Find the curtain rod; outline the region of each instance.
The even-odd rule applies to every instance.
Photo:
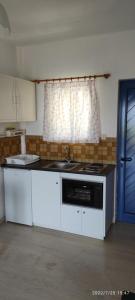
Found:
[[[45,82],[53,82],[58,81],[62,81],[66,80],[64,81],[71,80],[71,81],[74,80],[86,79],[97,78],[103,78],[108,79],[111,75],[110,73],[106,73],[104,74],[99,74],[93,75],[83,76],[79,77],[81,76],[75,77],[71,77],[59,78],[45,79],[37,80],[39,79],[33,80],[32,81],[32,82],[36,83],[40,84],[38,83]]]

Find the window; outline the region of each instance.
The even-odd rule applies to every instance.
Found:
[[[44,114],[43,139],[49,142],[58,142],[81,143],[95,143],[99,142],[100,134],[100,127],[99,106],[94,79],[90,80],[81,82],[77,81],[53,83],[49,83],[45,84]]]

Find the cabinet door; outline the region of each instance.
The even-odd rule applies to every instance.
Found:
[[[9,76],[0,75],[0,122],[16,121],[16,101],[14,92],[15,90],[15,82],[14,78],[13,78]]]
[[[89,209],[90,208],[86,209],[82,209],[82,234],[91,237],[96,237],[94,238],[104,239],[104,228],[103,219],[104,221],[103,214],[103,210],[93,209]]]
[[[61,212],[61,220],[62,230],[65,231],[78,234],[81,234],[81,208],[76,206],[64,205],[62,205]]]
[[[15,91],[17,106],[17,121],[34,121],[36,120],[36,116],[35,97],[35,84],[29,81],[28,81],[21,79],[16,78],[15,81],[16,85],[15,87]]]
[[[60,227],[60,184],[59,173],[55,172],[39,171],[32,171],[32,196],[33,224],[38,226],[50,228],[59,229]]]
[[[31,172],[29,171],[13,169],[5,169],[4,172],[5,195],[5,200],[6,220],[9,221],[28,225],[32,225],[32,216],[31,195]]]

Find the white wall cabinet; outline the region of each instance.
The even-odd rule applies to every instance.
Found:
[[[15,81],[15,93],[16,97],[17,113],[17,121],[23,122],[24,121],[32,121],[36,120],[36,116],[35,97],[35,84],[29,81],[28,81],[21,79],[16,78]]]
[[[5,201],[6,221],[8,221],[22,224],[31,225],[32,225],[32,215],[31,194],[31,172],[26,170],[12,169],[5,169],[4,172],[5,195]]]
[[[1,75],[0,73],[0,122],[10,121],[14,121],[14,123],[17,119],[16,102],[15,95],[14,90],[15,92],[15,83],[14,78],[7,76]]]
[[[55,172],[32,171],[32,200],[33,220],[33,224],[39,226],[54,229],[60,229],[60,182],[59,173]]]
[[[8,121],[16,122],[31,121],[35,121],[36,119],[36,115],[35,94],[35,84],[29,81],[0,74],[0,108],[1,106],[0,113],[0,122],[10,122]]]

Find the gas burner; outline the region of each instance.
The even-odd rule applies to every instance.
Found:
[[[81,167],[79,171],[86,172],[87,173],[100,174],[106,166],[107,165],[96,163],[92,163],[90,164],[86,164],[86,166]]]

